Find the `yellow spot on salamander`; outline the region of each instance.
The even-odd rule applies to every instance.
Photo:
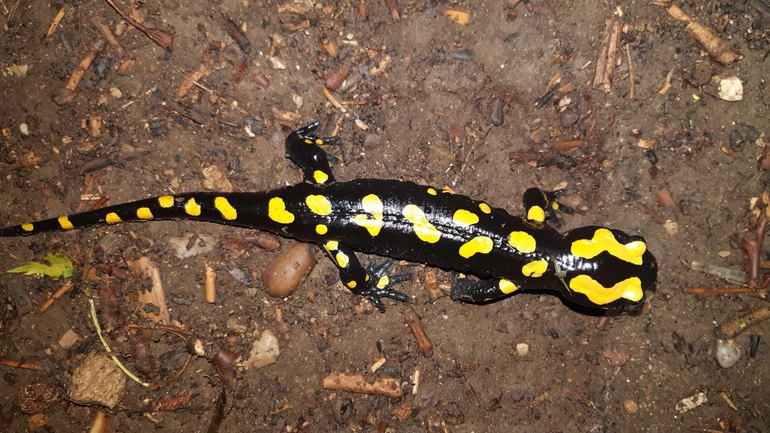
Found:
[[[428,188],[427,191],[428,194],[431,195],[435,196],[437,195],[437,191],[433,188]]]
[[[62,229],[67,230],[73,229],[74,228],[73,224],[69,221],[68,216],[61,216],[57,219]]]
[[[323,145],[324,143],[323,139],[318,138],[314,140],[314,143],[317,145]]]
[[[214,199],[214,207],[219,210],[223,218],[227,220],[235,220],[237,217],[237,213],[236,209],[232,206],[226,198],[221,196]],[[293,221],[293,215],[292,218]]]
[[[163,208],[170,208],[173,206],[174,202],[174,197],[169,195],[164,195],[166,196],[162,196],[158,197],[158,201],[159,205]]]
[[[305,139],[304,142],[307,144],[313,144],[313,141],[309,139]]]
[[[322,224],[318,224],[315,229],[316,231],[319,235],[324,235],[328,232],[328,228],[326,225]]]
[[[489,205],[485,203],[479,203],[479,207],[482,212],[486,214],[490,214],[491,213],[491,209]]]
[[[475,224],[479,222],[479,217],[474,213],[464,209],[459,209],[454,213],[453,218],[453,222],[458,225],[465,226],[469,226]]]
[[[114,212],[109,212],[105,217],[105,222],[109,224],[116,224],[122,222],[122,219]]]
[[[517,290],[518,290],[518,288],[514,283],[509,280],[505,279],[500,279],[499,282],[499,288],[501,292],[505,294],[509,294]]]
[[[190,198],[185,204],[185,211],[188,215],[195,216],[200,216],[201,214],[201,206],[196,202],[195,198]]]
[[[387,275],[383,275],[378,281],[376,285],[377,288],[381,290],[386,288],[389,284],[389,279]]]
[[[571,249],[572,254],[582,258],[591,259],[604,251],[619,259],[637,265],[641,265],[643,261],[642,257],[646,250],[646,244],[642,241],[634,241],[624,244],[618,242],[611,231],[605,228],[600,228],[596,230],[592,239],[583,239],[573,242]]]
[[[23,230],[29,232],[34,230],[34,225],[31,223],[23,223],[25,224],[21,224],[22,231]]]
[[[339,244],[338,241],[334,240],[333,240],[326,242],[325,247],[325,248],[330,251],[334,251],[337,250]]]
[[[313,177],[316,183],[321,184],[325,184],[329,178],[327,174],[322,171],[318,170],[317,170],[313,172]]]
[[[282,199],[278,197],[274,197],[269,200],[268,207],[268,217],[272,220],[279,223],[284,224],[288,224],[293,222],[295,218],[291,212],[287,211],[285,207],[285,203]]]
[[[531,221],[540,222],[544,222],[545,218],[545,211],[539,206],[532,206],[527,213],[527,220]]]
[[[347,268],[347,267],[349,263],[349,257],[344,253],[340,251],[338,251],[335,256],[336,261],[340,268]]]
[[[357,286],[357,282],[354,280],[350,280],[346,285],[348,288],[353,289]]]
[[[443,188],[442,193],[447,194],[455,194],[455,192],[453,190],[449,189],[444,189]]]
[[[536,248],[536,242],[534,238],[529,234],[525,232],[521,231],[512,231],[509,236],[509,243],[512,247],[520,252],[525,254],[534,252]]]
[[[327,198],[321,195],[308,195],[305,201],[309,209],[315,214],[323,216],[331,214],[332,210],[331,204]]]
[[[423,241],[429,243],[434,243],[438,242],[441,236],[441,232],[436,229],[427,219],[423,211],[417,206],[412,204],[405,206],[402,212],[404,217],[413,224],[413,229],[418,238]]]
[[[522,273],[527,277],[531,277],[536,278],[540,277],[547,271],[548,265],[548,261],[540,259],[542,260],[536,260],[526,264],[522,268]]]
[[[383,225],[383,215],[384,207],[382,202],[379,197],[373,194],[369,194],[362,199],[362,209],[369,214],[356,214],[353,221],[358,225],[365,228],[373,238],[378,235]]]
[[[621,299],[626,299],[635,302],[641,301],[643,295],[643,291],[641,285],[641,280],[637,277],[632,277],[619,282],[610,288],[605,287],[589,276],[585,275],[579,275],[569,280],[569,286],[571,290],[586,295],[589,300],[595,304],[600,305],[605,305]]]
[[[139,219],[148,220],[153,218],[154,217],[151,211],[148,207],[142,207],[138,209],[137,210],[136,214]]]
[[[477,253],[484,254],[489,253],[492,249],[494,244],[491,238],[484,236],[478,236],[463,244],[459,249],[459,254],[465,258],[469,258]]]

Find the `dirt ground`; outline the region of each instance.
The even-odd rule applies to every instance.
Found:
[[[770,50],[770,6],[762,0],[689,1],[678,5],[745,56],[731,65],[717,64],[663,7],[643,2],[598,2],[583,0],[539,0],[531,3],[418,1],[254,2],[228,0],[151,0],[117,4],[149,27],[173,33],[173,44],[166,50],[126,23],[105,1],[77,1],[63,6],[64,15],[52,36],[44,36],[61,4],[7,0],[0,5],[8,22],[0,38],[1,227],[91,208],[97,201],[81,202],[81,195],[109,196],[109,205],[172,193],[206,190],[204,170],[217,166],[237,191],[258,191],[300,182],[301,174],[283,155],[286,133],[314,120],[322,121],[324,135],[338,134],[341,142],[330,147],[336,179],[393,178],[447,187],[521,215],[521,194],[527,187],[567,187],[566,201],[582,212],[562,218],[562,231],[594,223],[644,235],[660,265],[658,285],[638,316],[620,316],[603,325],[548,294],[518,294],[500,302],[480,306],[430,298],[422,283],[433,275],[448,285],[447,271],[401,262],[393,272],[413,272],[416,278],[399,286],[411,299],[407,304],[388,300],[382,315],[343,289],[333,265],[314,247],[317,266],[292,297],[268,297],[259,276],[280,251],[226,247],[249,235],[249,230],[191,221],[156,221],[0,240],[0,268],[7,270],[61,251],[76,263],[75,287],[43,313],[37,311],[63,281],[5,274],[1,281],[0,358],[38,363],[41,370],[0,366],[0,431],[85,431],[100,411],[112,422],[111,431],[217,431],[276,432],[577,432],[770,431],[768,322],[752,325],[734,339],[742,358],[730,369],[719,366],[713,355],[718,326],[768,306],[761,293],[701,297],[683,292],[685,287],[734,287],[733,283],[690,269],[692,260],[743,271],[746,263],[741,236],[753,229],[770,177],[756,167],[768,134],[767,54]],[[156,384],[175,374],[188,353],[177,335],[140,332],[152,323],[140,315],[136,292],[148,282],[126,268],[127,261],[146,257],[159,267],[172,321],[201,341],[209,357],[221,349],[247,360],[253,342],[266,329],[279,336],[280,358],[261,368],[227,370],[231,385],[206,357],[195,357],[177,380],[156,389],[129,380],[114,407],[79,405],[66,396],[69,378],[90,352],[106,358],[90,315],[88,298],[94,298],[107,342],[131,371]],[[322,379],[331,373],[363,374],[368,378],[393,378],[405,388],[402,398],[325,389]],[[609,93],[592,86],[609,19],[622,24],[614,76]],[[74,92],[64,90],[68,79],[104,36],[92,23],[95,18],[110,28],[120,45],[99,49]],[[169,238],[212,235],[214,250],[194,257],[178,259]],[[712,78],[731,75],[743,81],[744,99],[731,103],[717,98]],[[432,358],[422,355],[403,316],[413,308],[433,345]],[[36,383],[58,395],[46,406],[21,412],[25,387]],[[218,291],[215,303],[205,302],[203,283],[206,264],[216,271]],[[679,401],[703,393],[708,401],[682,414],[677,410]],[[225,28],[228,18],[251,44],[237,43]],[[467,26],[447,18],[446,11],[469,12]],[[67,350],[59,342],[69,330],[79,337]],[[748,355],[751,335],[761,337],[754,358]],[[324,84],[341,106],[334,106],[323,92]],[[100,157],[106,166],[84,173]]]

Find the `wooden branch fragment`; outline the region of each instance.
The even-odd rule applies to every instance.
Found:
[[[110,429],[112,424],[112,420],[105,415],[102,411],[98,411],[91,427],[88,433],[108,433]]]
[[[89,173],[106,167],[119,164],[142,157],[150,153],[150,149],[136,149],[138,150],[124,151],[122,150],[113,152],[108,155],[99,157],[91,160],[84,163],[80,173],[84,174]]]
[[[757,324],[770,319],[770,308],[762,308],[753,312],[752,312],[745,316],[720,325],[721,330],[726,336],[731,338],[741,333],[750,327]]]
[[[213,304],[216,300],[216,274],[213,268],[207,265],[205,268],[205,298],[207,303]]]
[[[368,383],[362,374],[331,373],[323,379],[323,386],[327,389],[342,390],[359,393],[384,395],[392,398],[396,398],[403,395],[403,389],[398,378],[375,378],[373,383]]]
[[[46,33],[46,37],[48,37],[52,36],[61,20],[64,17],[65,13],[65,8],[62,6],[57,13],[53,19]]]
[[[69,291],[74,285],[73,283],[69,282],[59,288],[39,309],[39,313],[42,313],[48,309],[54,302],[57,299]]]
[[[42,367],[38,362],[9,359],[0,359],[0,365],[4,365],[9,367],[18,368],[37,370],[42,370]]]
[[[411,307],[404,315],[404,319],[409,326],[416,340],[419,349],[422,354],[428,358],[433,355],[433,346],[427,334],[421,324],[419,315]]]
[[[735,287],[715,288],[693,287],[687,287],[682,290],[688,294],[693,294],[701,296],[715,296],[731,294],[751,293],[755,292],[759,292],[758,290],[746,287]]]
[[[632,64],[629,44],[626,44],[625,46],[628,65],[629,77],[629,99],[632,100],[634,99],[634,81]]]
[[[583,144],[583,140],[570,140],[566,141],[555,142],[553,145],[552,150],[559,152],[565,151],[571,149],[581,147]]]
[[[725,41],[698,22],[693,20],[683,11],[675,5],[671,5],[668,9],[668,13],[677,20],[687,22],[686,29],[691,36],[697,41],[714,60],[722,64],[726,65],[743,58],[743,55],[738,51],[730,47]]]
[[[768,218],[766,213],[762,212],[754,230],[751,230],[745,233],[741,240],[741,247],[747,252],[748,262],[746,277],[748,288],[757,288],[760,275],[759,271],[762,246],[768,230]]]
[[[227,33],[233,38],[244,53],[248,54],[250,51],[251,43],[247,36],[243,33],[239,27],[235,22],[228,18],[224,18],[223,24]]]
[[[610,18],[606,20],[606,31],[599,57],[597,62],[593,85],[594,89],[602,90],[606,93],[611,92],[612,79],[616,61],[617,50],[620,39],[621,27],[621,22]]]
[[[102,17],[98,16],[94,16],[91,20],[92,24],[99,30],[112,48],[115,49],[119,56],[122,57],[124,54],[124,49],[117,40],[111,30],[107,25],[102,22]]]
[[[142,257],[135,261],[127,261],[128,266],[134,271],[143,275],[151,279],[152,289],[139,292],[138,300],[142,307],[147,304],[151,304],[157,307],[157,314],[154,312],[147,312],[143,307],[139,310],[143,316],[161,324],[168,325],[171,323],[170,316],[165,296],[165,292],[161,282],[159,268],[145,257]]]
[[[180,99],[184,97],[189,91],[195,83],[203,77],[210,75],[212,71],[205,66],[206,65],[201,64],[198,70],[188,74],[183,80],[179,87],[177,91],[177,98]]]
[[[73,71],[70,76],[64,88],[60,94],[53,99],[57,105],[64,105],[72,101],[77,94],[77,88],[85,73],[89,68],[92,62],[105,46],[104,40],[100,38],[93,44],[92,48]]]
[[[109,5],[126,21],[131,25],[143,33],[154,42],[161,47],[165,49],[170,47],[173,43],[174,35],[164,30],[151,28],[147,27],[135,20],[128,14],[124,12],[111,0],[106,0]]]

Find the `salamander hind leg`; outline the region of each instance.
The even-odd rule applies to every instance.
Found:
[[[324,144],[331,144],[337,141],[337,137],[318,138],[315,133],[321,122],[316,121],[289,134],[286,140],[285,144],[287,156],[303,170],[304,181],[319,185],[326,185],[334,182],[334,178],[329,163],[327,154],[320,146]]]
[[[493,278],[477,280],[470,279],[460,274],[452,286],[450,295],[453,300],[474,303],[482,303],[492,301],[512,293],[519,288],[510,280],[499,278]]]
[[[351,248],[334,240],[329,240],[322,245],[339,271],[342,283],[354,294],[365,297],[381,312],[386,311],[381,299],[385,297],[404,302],[410,298],[406,295],[390,288],[394,284],[411,279],[411,274],[404,274],[388,276],[386,272],[393,262],[391,258],[378,266],[372,261],[366,269],[361,264]]]

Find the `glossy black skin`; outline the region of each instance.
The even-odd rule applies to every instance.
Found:
[[[594,304],[584,295],[570,291],[563,282],[578,274],[587,274],[607,288],[633,274],[641,278],[643,287],[652,288],[657,275],[657,263],[649,250],[644,254],[642,267],[619,260],[605,252],[589,260],[570,254],[570,245],[574,240],[590,238],[598,227],[582,227],[563,235],[546,224],[524,220],[509,214],[503,209],[491,208],[488,214],[479,210],[483,203],[464,196],[435,189],[435,194],[428,193],[428,187],[397,180],[362,179],[345,182],[335,182],[324,155],[315,144],[307,144],[308,137],[316,139],[306,131],[305,135],[292,133],[287,140],[287,149],[294,160],[303,166],[306,179],[313,179],[313,170],[325,170],[329,177],[327,184],[303,183],[265,192],[231,193],[196,193],[176,195],[173,206],[166,208],[161,207],[156,197],[69,216],[69,220],[75,228],[105,224],[105,216],[112,211],[124,221],[139,221],[135,211],[141,207],[150,208],[154,219],[182,219],[201,220],[265,230],[284,236],[323,245],[331,239],[352,250],[423,263],[476,276],[482,279],[505,278],[516,284],[520,290],[555,290],[568,300],[584,306],[607,309],[628,303],[624,300],[601,306]],[[378,196],[383,204],[383,225],[376,237],[354,221],[355,215],[366,214],[361,205],[362,198],[371,194]],[[367,287],[363,288],[363,271],[353,255],[354,262],[346,269],[340,269],[343,282],[353,279],[362,281],[355,293],[373,298],[378,308],[385,309],[379,301],[380,295],[406,301],[406,296],[390,289],[383,291],[376,291],[368,280]],[[406,205],[415,205],[424,211],[426,218],[442,235],[436,243],[427,243],[416,236],[412,224],[402,214]],[[459,247],[477,236],[485,236],[492,239],[494,246],[489,253],[462,257],[458,252]],[[57,218],[35,223],[33,231],[25,231],[19,226],[0,229],[0,236],[20,236],[61,229]],[[478,302],[503,296],[494,284],[457,293],[456,299]],[[538,249],[528,254],[523,254],[509,245],[508,236],[513,231],[523,231],[535,238]],[[284,200],[286,210],[294,214],[294,221],[286,224],[276,222],[268,216],[268,201],[276,196]],[[332,204],[332,212],[328,215],[318,215],[309,210],[305,202],[308,195],[323,195]],[[523,265],[541,258],[549,263],[547,272],[538,278],[525,277],[521,271]],[[237,211],[237,218],[227,221],[213,205],[216,197],[224,197]],[[471,210],[480,217],[477,224],[460,226],[452,220],[457,209]],[[191,216],[185,212],[185,204],[192,196],[201,207],[201,215]],[[618,241],[624,244],[642,238],[611,229]],[[319,223],[329,228],[322,236],[315,232]]]

